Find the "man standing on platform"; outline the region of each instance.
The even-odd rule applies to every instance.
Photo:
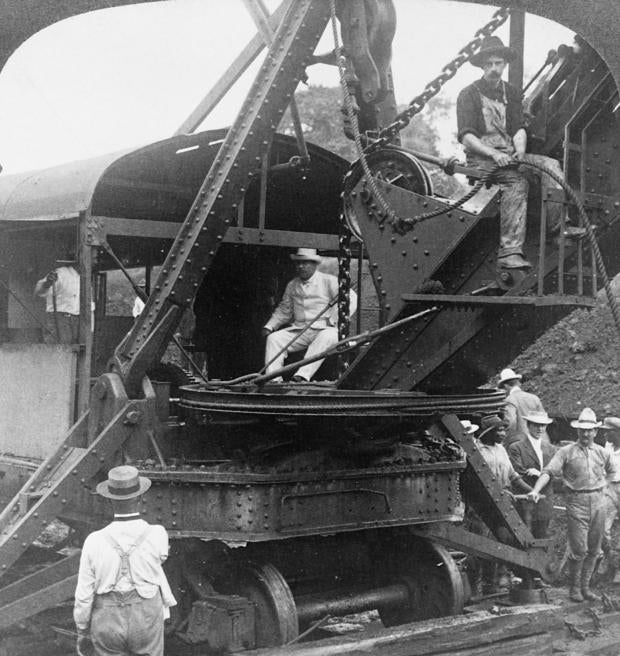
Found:
[[[72,344],[79,342],[80,288],[80,275],[77,269],[77,262],[73,252],[69,251],[55,261],[57,266],[43,278],[37,282],[34,291],[35,295],[44,298],[46,302],[46,332],[44,338],[45,343]]]

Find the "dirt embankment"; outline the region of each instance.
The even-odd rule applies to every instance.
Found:
[[[614,323],[605,294],[601,292],[594,310],[576,310],[543,335],[513,362],[511,367],[524,376],[524,389],[538,395],[549,413],[557,417],[576,417],[584,406],[593,408],[598,416],[620,415],[620,334]],[[620,305],[620,275],[611,282],[616,300]]]

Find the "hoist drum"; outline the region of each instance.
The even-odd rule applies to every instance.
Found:
[[[383,148],[371,153],[365,157],[372,176],[381,181],[424,196],[433,196],[433,188],[430,175],[418,159],[408,152],[394,148]],[[364,170],[359,159],[353,166],[346,180],[346,186],[344,202],[344,213],[349,229],[358,240],[363,241],[363,237],[358,216],[349,202],[347,196],[357,185],[364,175]],[[372,191],[369,186],[368,191]]]

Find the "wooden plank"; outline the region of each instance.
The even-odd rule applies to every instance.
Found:
[[[384,629],[371,630],[359,635],[348,635],[318,641],[310,644],[289,646],[286,653],[291,656],[353,656],[357,654],[388,654],[392,656],[429,656],[435,654],[455,654],[480,653],[496,654],[511,653],[498,651],[503,642],[534,636],[541,645],[549,643],[549,651],[522,651],[517,653],[537,655],[551,653],[551,640],[541,636],[561,627],[563,621],[559,606],[543,605],[533,605],[514,609],[508,609],[503,615],[494,615],[487,611],[481,611],[465,616],[446,617]],[[274,652],[268,648],[247,652],[247,656],[271,656]],[[489,646],[489,652],[471,651]]]
[[[464,650],[440,652],[436,652],[437,656],[467,656],[550,656],[553,652],[553,645],[551,635],[535,635],[520,639],[498,642],[488,645]]]

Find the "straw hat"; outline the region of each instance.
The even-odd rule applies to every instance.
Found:
[[[605,417],[602,424],[601,428],[608,430],[620,431],[620,418],[614,417]]]
[[[523,415],[523,418],[527,421],[536,424],[543,425],[547,425],[553,422],[553,418],[552,420],[545,411],[532,411],[527,415]]]
[[[317,254],[317,250],[312,248],[298,248],[296,253],[290,255],[290,258],[295,261],[312,261],[318,263],[322,262],[322,258]]]
[[[151,482],[148,478],[139,476],[138,471],[134,466],[119,466],[112,469],[108,472],[108,479],[98,484],[96,488],[97,493],[105,498],[119,500],[125,500],[140,496],[146,492],[151,486]]]
[[[461,420],[460,422],[464,430],[465,434],[472,434],[476,432],[479,428],[479,426],[475,424],[468,420]]]
[[[575,428],[588,429],[597,428],[601,426],[601,422],[598,422],[596,416],[594,412],[591,408],[584,408],[581,412],[577,420],[572,420],[570,423],[571,427]]]

